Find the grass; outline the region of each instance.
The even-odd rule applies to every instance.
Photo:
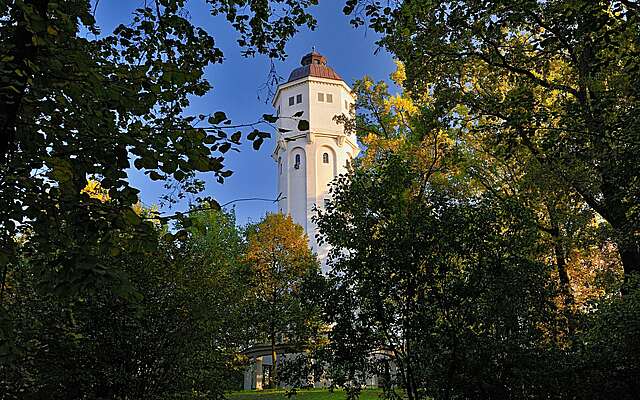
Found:
[[[269,389],[260,391],[243,391],[233,392],[227,395],[229,400],[288,400],[284,389]],[[296,395],[291,397],[291,400],[346,400],[345,392],[337,389],[332,392],[326,389],[303,389],[297,391]],[[381,390],[377,389],[363,389],[359,398],[361,400],[378,400]]]

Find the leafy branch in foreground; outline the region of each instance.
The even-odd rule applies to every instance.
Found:
[[[189,21],[183,0],[154,0],[137,9],[110,34],[102,35],[93,15],[90,1],[57,2],[46,0],[26,0],[6,3],[0,7],[0,225],[0,270],[9,270],[17,261],[16,239],[28,237],[28,249],[43,256],[39,260],[52,285],[72,289],[118,275],[116,263],[103,262],[102,255],[120,251],[117,247],[132,240],[148,251],[152,246],[151,227],[130,209],[138,200],[139,189],[131,186],[126,171],[132,167],[144,172],[151,180],[164,181],[178,193],[198,193],[205,186],[196,174],[208,173],[221,183],[233,173],[224,165],[225,153],[240,146],[245,137],[257,150],[271,134],[258,128],[272,118],[263,118],[256,123],[233,125],[222,110],[206,115],[188,115],[190,97],[204,95],[212,88],[204,73],[206,66],[223,62],[223,54],[210,34]],[[314,1],[279,1],[272,3],[250,1],[247,9],[225,1],[207,1],[214,15],[224,15],[238,32],[248,54],[265,54],[271,57],[284,58],[284,44],[302,25],[312,27],[316,24],[306,10]],[[101,202],[82,192],[89,179],[97,180],[109,196],[109,202]],[[194,122],[209,124],[199,128]]]

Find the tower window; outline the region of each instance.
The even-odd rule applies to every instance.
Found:
[[[280,105],[278,105],[277,110],[277,114],[279,117],[280,113]]]
[[[294,98],[292,95],[290,98],[289,96],[288,102],[289,106],[295,105],[294,104]]]
[[[300,155],[298,154],[296,154],[295,157],[294,169],[299,169],[300,167]]]
[[[326,96],[326,102],[328,103],[332,103],[332,94],[327,93]]]
[[[282,159],[280,158],[279,157],[278,162],[279,173],[281,176],[282,172]]]
[[[349,108],[348,101],[346,100],[344,101],[345,107],[345,109],[349,110]]]
[[[322,159],[324,164],[328,164],[329,162],[329,154],[325,152],[326,153],[323,153]]]
[[[296,104],[298,104],[302,102],[302,95],[300,94],[299,93],[296,97]]]
[[[318,102],[324,102],[324,93],[318,93]]]

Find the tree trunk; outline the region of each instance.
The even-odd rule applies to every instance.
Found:
[[[606,110],[607,106],[602,104],[598,91],[588,85],[598,73],[597,61],[595,56],[597,49],[590,36],[586,36],[584,49],[579,58],[578,68],[580,87],[578,99],[582,107],[588,133],[593,136],[596,150],[601,152],[603,157],[598,167],[599,174],[602,181],[600,188],[602,195],[602,201],[597,200],[594,195],[584,196],[584,192],[579,190],[586,202],[604,218],[614,228],[617,237],[616,242],[623,266],[625,281],[632,272],[640,272],[640,243],[633,239],[634,227],[626,214],[631,206],[622,201],[628,195],[632,180],[631,175],[626,175],[629,165],[621,165],[619,160],[612,154],[604,138],[608,134],[614,138],[617,134],[608,130],[602,114],[593,110]],[[589,32],[590,27],[579,27],[580,31]],[[589,19],[584,22],[591,25],[595,20]],[[620,171],[626,172],[621,176]]]
[[[564,246],[559,241],[560,238],[556,236],[552,239],[554,239],[554,251],[556,260],[556,264],[559,276],[562,293],[565,298],[564,300],[565,306],[570,307],[573,303],[573,296],[570,283],[570,278],[567,269]]]
[[[572,319],[567,313],[571,313],[571,308],[574,302],[574,299],[571,287],[570,278],[567,270],[566,253],[565,248],[561,240],[560,226],[555,208],[547,203],[546,206],[549,216],[551,227],[549,232],[552,237],[557,268],[562,296],[564,297],[565,314],[567,314],[568,321],[570,326]],[[572,330],[571,325],[568,330]]]
[[[415,306],[414,299],[416,292],[416,285],[412,275],[408,278],[405,303],[405,315],[403,319],[403,327],[405,338],[405,350],[406,358],[405,362],[406,380],[406,388],[408,400],[418,400],[417,394],[418,390],[415,379],[413,367],[413,336],[413,331],[411,325],[411,320],[414,316],[414,312]],[[410,259],[414,260],[414,250],[412,249]]]
[[[628,278],[630,273],[635,272],[640,272],[640,248],[636,245],[637,246],[630,245],[632,246],[627,245],[627,247],[620,249],[620,254],[622,263],[624,270],[625,275],[625,279]]]
[[[600,204],[589,199],[584,200],[605,219],[611,226],[615,233],[615,241],[620,257],[624,273],[625,281],[631,273],[640,273],[640,243],[633,239],[633,228],[629,229],[629,224],[633,223],[627,220],[626,213],[629,209],[619,202],[607,201],[610,193],[604,192],[605,201],[604,205]]]
[[[640,272],[640,244],[634,238],[634,225],[633,221],[629,219],[628,214],[630,207],[622,200],[627,193],[624,189],[619,187],[615,180],[605,177],[601,188],[603,193],[604,205],[608,214],[604,218],[610,223],[616,234],[616,243],[624,271],[625,279],[627,279],[632,272]]]
[[[277,374],[277,365],[276,342],[275,333],[272,329],[271,338],[271,347],[272,367],[270,377],[270,387],[275,389],[277,382],[276,378]]]
[[[603,190],[608,215],[605,218],[610,224],[614,230],[616,238],[615,240],[620,257],[624,272],[625,281],[631,273],[640,272],[640,245],[633,237],[634,235],[633,222],[628,219],[627,214],[629,208],[624,205],[619,199],[624,193],[612,193],[611,190]]]
[[[406,366],[406,376],[407,396],[408,400],[417,400],[416,391],[416,386],[413,371],[412,365],[411,356],[409,352],[412,349],[408,348],[407,355]],[[410,347],[409,345],[406,347]]]
[[[270,388],[275,388],[277,383],[277,365],[276,342],[276,332],[275,321],[276,315],[275,311],[278,298],[276,289],[274,289],[272,295],[271,319],[270,324],[271,355],[272,359],[272,366],[269,380],[269,384]]]
[[[394,345],[390,342],[391,351],[394,355],[397,370],[399,370],[400,380],[400,385],[406,388],[408,385],[407,371],[405,367],[405,362],[403,354],[400,353]],[[407,394],[408,400],[416,400],[412,398],[412,393],[409,393],[409,390],[407,390]],[[398,371],[395,372],[398,373]]]

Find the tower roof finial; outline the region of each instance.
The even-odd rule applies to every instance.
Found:
[[[309,53],[304,56],[303,57],[301,61],[301,65],[306,66],[304,65],[317,64],[326,65],[327,61],[326,58],[319,53],[315,50],[315,46],[312,47],[312,52]]]

